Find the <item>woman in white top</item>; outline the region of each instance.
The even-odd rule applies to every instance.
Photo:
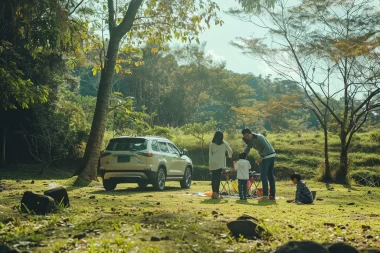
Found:
[[[211,180],[212,187],[212,199],[220,199],[219,193],[219,189],[222,169],[226,167],[226,157],[225,153],[228,152],[228,157],[231,158],[233,153],[231,148],[226,141],[223,140],[223,131],[216,131],[214,135],[213,139],[209,146],[209,169],[212,173],[212,182]]]

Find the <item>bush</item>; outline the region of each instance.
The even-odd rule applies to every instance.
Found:
[[[357,170],[359,171],[352,172],[351,177],[357,184],[369,186],[380,186],[380,175],[378,172],[366,170]]]
[[[155,127],[145,131],[144,134],[149,135],[159,136],[164,137],[168,139],[172,139],[173,137],[172,132],[171,134],[171,129],[169,128],[158,126],[153,126]]]
[[[79,143],[81,144],[77,144],[73,145],[72,152],[71,151],[71,156],[70,158],[75,160],[78,159],[82,158],[84,155],[86,147],[86,143],[84,142]]]
[[[211,180],[211,174],[209,170],[208,171],[208,166],[204,165],[195,165],[194,163],[193,168],[193,180],[200,181],[207,181]]]
[[[302,168],[296,167],[290,167],[282,165],[278,165],[278,167],[275,163],[275,176],[276,180],[290,180],[290,175],[295,172],[300,174],[302,177],[302,179],[310,179],[314,177],[316,172],[314,169],[308,169],[306,166]]]
[[[374,132],[370,134],[370,139],[375,142],[380,143],[380,131],[376,131],[378,132]]]
[[[333,158],[330,154],[329,159],[330,169],[331,175],[331,179],[334,180],[335,180],[335,176],[337,171],[338,171],[340,162],[337,160],[333,159]],[[325,172],[325,160],[322,159],[320,162],[319,166],[317,171],[316,180],[320,182],[325,182],[324,178],[326,177]]]

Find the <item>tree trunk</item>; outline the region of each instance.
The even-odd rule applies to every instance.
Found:
[[[324,127],[324,147],[325,165],[324,163],[325,168],[324,173],[322,178],[324,182],[328,183],[332,181],[332,177],[330,167],[329,161],[328,140],[328,134],[327,127]]]
[[[204,155],[204,146],[203,148],[204,144],[204,140],[202,136],[201,143],[201,152],[203,163],[204,165],[206,163]]]
[[[8,127],[4,124],[1,128],[2,137],[1,140],[2,140],[1,147],[1,161],[0,168],[4,168],[5,167],[6,159],[6,155],[5,157],[6,151],[6,138]]]
[[[335,178],[336,183],[343,184],[347,184],[348,182],[348,177],[347,179],[348,171],[348,147],[346,137],[347,139],[347,134],[342,132],[340,137],[341,139],[341,145],[340,164],[339,169],[336,174],[336,180]]]
[[[101,77],[97,96],[97,100],[90,134],[84,156],[82,165],[74,174],[87,181],[96,180],[97,182],[97,166],[103,140],[109,108],[110,95],[112,90],[112,79],[118,51],[120,40],[111,38],[108,48],[104,68],[101,73]]]

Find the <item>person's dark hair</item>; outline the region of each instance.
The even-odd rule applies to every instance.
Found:
[[[243,136],[245,134],[247,133],[252,134],[252,131],[248,128],[244,128],[244,130],[243,128],[241,132]]]
[[[212,140],[212,143],[214,143],[218,145],[224,144],[223,143],[223,132],[219,130],[217,131],[216,131]]]
[[[246,159],[247,155],[247,154],[243,152],[244,153],[240,153],[239,155],[239,159]]]
[[[292,181],[294,179],[296,178],[299,182],[301,179],[301,175],[297,173],[293,173],[293,175],[292,173],[290,177]]]

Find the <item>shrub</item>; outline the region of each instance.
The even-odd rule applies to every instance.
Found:
[[[380,175],[378,172],[367,170],[359,170],[351,173],[351,177],[357,184],[371,186],[380,186]]]
[[[193,168],[193,180],[202,181],[207,181],[211,180],[211,175],[209,169],[208,171],[208,166],[202,165],[195,165],[194,163]]]
[[[370,138],[372,141],[380,143],[380,131],[376,131],[378,132],[374,132],[370,134]]]
[[[316,176],[316,180],[320,182],[324,182],[326,168],[325,170],[325,160],[322,159],[318,168],[318,171]],[[339,160],[334,160],[331,155],[329,160],[331,176],[334,181],[336,173],[338,171],[339,167]]]
[[[164,137],[168,139],[172,139],[173,137],[172,132],[171,134],[171,129],[169,128],[158,126],[153,126],[155,127],[145,131],[144,134],[149,135],[159,136]]]

